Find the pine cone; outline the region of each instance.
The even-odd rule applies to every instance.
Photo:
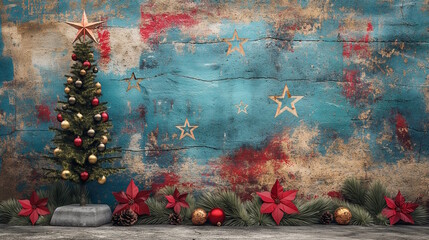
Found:
[[[175,213],[171,213],[169,216],[169,223],[172,225],[180,225],[182,223],[182,219],[180,215]]]
[[[333,220],[333,214],[328,211],[324,213],[323,213],[320,220],[322,222],[320,223],[326,224],[330,224]]]
[[[129,226],[133,225],[137,222],[138,216],[133,210],[129,209],[128,209],[118,213],[112,215],[112,219],[113,225],[120,226]]]

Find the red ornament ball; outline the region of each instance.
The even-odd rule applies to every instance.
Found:
[[[89,176],[89,173],[85,171],[81,173],[80,172],[80,177],[83,182],[84,180],[84,182],[88,180]]]
[[[85,68],[90,68],[91,64],[88,60],[84,62],[83,65]]]
[[[104,122],[107,122],[109,118],[108,114],[106,112],[102,112],[101,117],[102,117],[102,121]]]
[[[99,102],[98,98],[94,97],[91,103],[93,107],[94,106],[98,106]]]
[[[219,208],[213,208],[208,214],[208,218],[210,222],[214,225],[216,225],[221,226],[223,223],[225,219],[225,214],[223,210]]]
[[[77,55],[73,53],[72,56],[72,60],[75,61],[77,60]]]
[[[57,115],[57,119],[60,123],[61,122],[64,120],[61,114],[59,114]]]
[[[74,139],[74,144],[76,147],[80,147],[82,144],[82,140],[78,135],[78,137]]]

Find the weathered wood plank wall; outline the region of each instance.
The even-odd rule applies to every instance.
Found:
[[[107,22],[96,32],[101,42],[97,50],[100,66],[98,77],[103,86],[103,100],[110,103],[109,113],[114,123],[114,143],[124,148],[122,165],[129,169],[123,174],[110,178],[106,185],[91,184],[95,201],[113,202],[110,192],[123,189],[132,176],[142,187],[156,189],[172,183],[188,190],[205,191],[227,186],[241,193],[244,197],[271,184],[279,177],[289,188],[298,188],[303,197],[320,196],[339,189],[340,183],[347,177],[381,180],[393,191],[399,189],[409,197],[427,199],[429,192],[429,101],[428,46],[429,1],[361,0],[217,1],[213,0],[189,1],[105,1],[101,0],[75,1],[44,0],[10,1],[4,0],[1,5],[0,72],[0,199],[27,193],[40,184],[40,170],[44,163],[39,156],[50,151],[53,134],[47,128],[56,124],[54,110],[57,100],[63,98],[64,75],[69,71],[74,29],[65,25],[63,21],[79,21],[83,8],[91,21],[103,19]],[[184,125],[186,119],[197,128],[192,131],[195,140],[188,136],[181,139],[181,130],[175,126]],[[287,89],[292,97],[276,100],[273,96],[280,96]],[[231,42],[231,51],[227,39],[233,38],[235,29],[240,40]],[[275,117],[278,104],[284,112]],[[133,72],[138,80],[129,80]]]

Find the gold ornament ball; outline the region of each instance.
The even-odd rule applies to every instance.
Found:
[[[61,152],[63,151],[61,149],[57,147],[58,148],[55,148],[53,152],[54,156],[56,156]]]
[[[86,71],[83,69],[80,70],[80,75],[84,76],[85,74],[86,76]]]
[[[77,116],[79,120],[82,120],[83,116],[81,113],[77,113]]]
[[[89,57],[92,58],[94,58],[94,54],[93,53],[89,53]]]
[[[66,180],[71,176],[71,172],[68,170],[63,170],[61,174],[61,177],[65,180]]]
[[[67,80],[68,85],[69,84],[73,83],[73,78],[72,77],[68,77]]]
[[[207,213],[203,210],[205,209],[200,208],[196,208],[192,213],[192,218],[191,218],[193,225],[203,225],[207,220]]]
[[[98,179],[98,183],[100,184],[104,184],[106,181],[107,180],[105,176],[102,176],[102,177]]]
[[[70,123],[66,120],[65,120],[61,122],[61,128],[65,130],[69,128],[70,127]]]
[[[101,88],[101,83],[98,82],[95,84],[96,88]]]
[[[108,140],[107,136],[102,135],[104,136],[101,137],[101,141],[103,144],[107,144]]]
[[[70,88],[66,87],[64,90],[64,91],[67,95],[70,91]]]
[[[335,210],[334,217],[336,222],[341,225],[347,225],[351,221],[352,215],[349,209],[345,207],[340,207]]]
[[[93,154],[91,154],[88,158],[89,163],[91,164],[95,164],[97,161],[97,157]]]
[[[97,89],[96,92],[97,95],[101,95],[101,91],[102,93],[101,89]]]

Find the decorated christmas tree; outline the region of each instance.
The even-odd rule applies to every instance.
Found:
[[[61,128],[51,128],[55,133],[53,140],[55,147],[52,155],[47,158],[55,163],[58,167],[53,169],[45,169],[47,178],[68,180],[80,184],[81,188],[81,192],[80,205],[85,205],[85,184],[89,181],[97,180],[99,184],[104,184],[108,175],[115,173],[121,170],[105,163],[111,163],[119,158],[118,155],[120,148],[108,148],[110,137],[108,130],[112,128],[112,124],[107,113],[107,102],[100,103],[101,91],[101,84],[96,81],[96,74],[98,71],[93,51],[93,42],[97,43],[95,36],[91,30],[98,26],[103,22],[88,23],[85,11],[82,17],[82,22],[78,23],[66,22],[79,30],[74,42],[78,41],[74,46],[73,53],[71,57],[74,62],[71,68],[70,74],[66,75],[67,81],[64,85],[65,101],[58,101],[57,114],[57,119],[60,123]]]

